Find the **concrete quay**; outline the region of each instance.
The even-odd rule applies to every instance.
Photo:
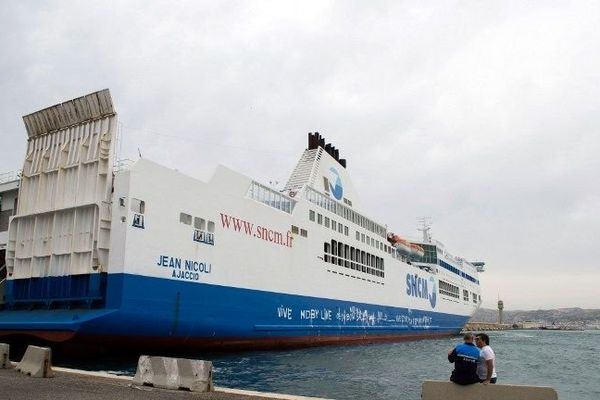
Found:
[[[33,378],[19,372],[15,368],[5,369],[0,369],[0,399],[5,400],[71,400],[75,399],[82,400],[180,400],[192,399],[197,400],[265,400],[269,399],[296,400],[314,400],[318,398],[240,390],[217,387],[211,392],[196,392],[168,390],[145,386],[137,386],[132,384],[132,378],[93,372],[75,370],[53,366],[54,377],[50,378]]]

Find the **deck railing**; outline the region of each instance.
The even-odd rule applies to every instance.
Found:
[[[0,173],[0,184],[13,181],[19,180],[21,175],[21,170],[16,170],[18,171],[12,171],[8,172]]]

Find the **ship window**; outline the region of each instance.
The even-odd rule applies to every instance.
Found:
[[[329,182],[327,178],[328,177],[323,177],[324,189],[325,192],[328,193],[329,193]]]
[[[314,222],[315,220],[315,211],[313,210],[309,210],[309,220]]]
[[[282,210],[286,212],[291,214],[291,207],[292,203],[289,200],[282,198],[281,202],[282,204]]]
[[[360,240],[360,232],[356,231],[356,240]]]
[[[324,220],[324,226],[327,228],[329,228],[330,224],[330,219],[327,217],[325,217]]]
[[[208,221],[208,226],[207,231],[210,233],[214,233],[215,231],[215,223],[212,221]]]
[[[192,221],[192,216],[188,214],[184,213],[180,213],[180,223],[185,223],[183,224],[191,225]]]
[[[476,293],[472,293],[473,303],[475,303],[476,305],[477,301],[477,295]]]
[[[195,229],[201,230],[205,230],[206,228],[206,221],[203,219],[198,217],[194,217],[194,225]]]
[[[333,255],[337,255],[337,241],[333,240],[331,241],[332,253]]]
[[[343,233],[343,226],[340,222],[340,224],[338,224],[338,231],[339,233]]]
[[[324,244],[324,251],[325,255],[324,260],[325,262],[329,262],[330,260],[330,254],[329,256],[330,250],[330,243],[326,242]]]
[[[361,233],[361,242],[363,242],[364,244],[365,240],[365,234],[363,233]]]
[[[132,197],[131,202],[131,211],[136,212],[134,213],[144,214],[145,208],[145,202],[142,200],[137,199]]]
[[[300,235],[303,237],[307,237],[307,230],[305,229],[300,229]]]
[[[125,197],[120,197],[119,200],[119,206],[124,207],[126,206],[125,199]],[[1,206],[1,201],[2,197],[0,195],[0,208]],[[0,209],[1,211],[1,207]]]
[[[296,201],[284,196],[279,193],[256,182],[252,182],[248,190],[248,197],[277,209],[291,214],[295,205]]]
[[[463,290],[463,300],[468,301],[469,301],[469,291],[467,290]]]
[[[386,229],[378,224],[360,215],[349,208],[344,203],[352,205],[351,201],[338,203],[333,200],[329,197],[310,188],[307,188],[304,192],[305,198],[312,203],[329,211],[336,214],[345,219],[351,221],[360,226],[372,232],[377,235],[384,237]],[[327,194],[329,193],[329,181],[324,179],[324,187]],[[294,204],[292,202],[292,209]]]
[[[344,224],[344,232],[345,236],[349,236],[349,230],[348,226],[345,226]]]
[[[291,232],[294,234],[298,234],[299,230],[297,226],[292,225],[291,228]]]
[[[458,299],[460,298],[459,291],[460,290],[458,286],[453,285],[444,281],[440,280],[439,283],[439,290],[440,294],[442,294]]]
[[[320,214],[317,214],[317,220],[318,224],[321,224],[321,226],[323,222],[323,218],[322,214],[318,213]]]
[[[331,220],[331,228],[334,230],[336,230],[337,226],[337,222],[335,220]]]

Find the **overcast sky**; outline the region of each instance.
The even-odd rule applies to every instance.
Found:
[[[499,294],[507,310],[568,307],[600,308],[600,271],[598,257],[600,238],[600,22],[600,1],[429,1],[425,2],[233,1],[3,1],[0,9],[0,173],[21,168],[27,141],[21,116],[51,105],[109,87],[123,128],[122,157],[142,156],[200,178],[220,163],[265,183],[276,182],[283,186],[306,145],[307,132],[318,131],[341,150],[365,206],[364,212],[399,233],[415,237],[418,217],[432,217],[432,233],[454,254],[487,261],[487,270],[481,277],[485,307],[495,307]]]

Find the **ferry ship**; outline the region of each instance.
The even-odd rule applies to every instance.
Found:
[[[62,344],[198,349],[258,349],[394,341],[457,335],[481,302],[479,275],[484,269],[484,262],[470,262],[447,252],[441,242],[431,238],[428,225],[422,228],[422,238],[413,241],[389,230],[386,225],[371,219],[360,204],[359,195],[350,178],[345,158],[318,133],[308,133],[308,144],[282,191],[220,165],[206,183],[143,158],[125,167],[114,160],[118,118],[107,88],[24,116],[28,140],[25,160],[18,182],[16,208],[12,209],[4,246],[5,264],[0,271],[0,340],[19,338]]]

